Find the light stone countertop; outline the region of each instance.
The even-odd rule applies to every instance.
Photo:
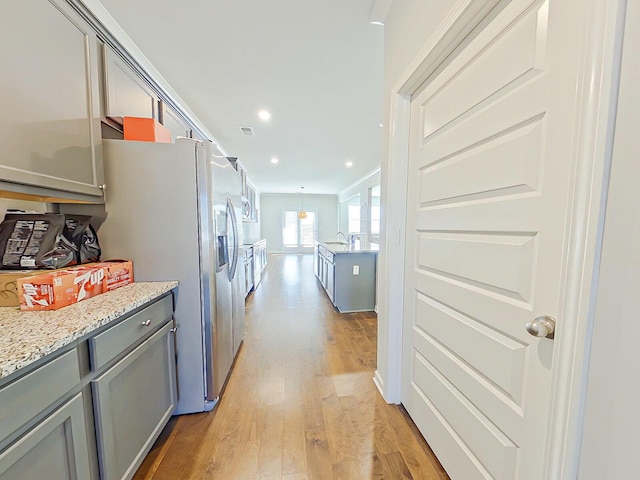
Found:
[[[54,311],[22,312],[16,307],[0,307],[0,379],[1,379],[51,353],[62,347],[70,344],[127,313],[159,297],[177,287],[179,282],[171,281],[167,282],[136,282],[117,289]]]
[[[335,254],[364,253],[377,253],[379,249],[379,244],[356,240],[354,244],[352,245],[345,242],[333,241],[325,242],[327,241],[317,241],[316,243],[322,246],[331,252]]]

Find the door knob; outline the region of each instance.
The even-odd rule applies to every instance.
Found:
[[[528,333],[536,337],[544,337],[552,339],[554,338],[554,335],[556,323],[555,319],[549,316],[541,316],[534,319],[533,321],[526,323],[525,327]]]

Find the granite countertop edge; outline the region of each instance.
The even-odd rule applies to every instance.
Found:
[[[317,244],[322,246],[329,251],[334,254],[342,254],[365,253],[375,253],[377,254],[379,250],[376,248],[372,248],[369,243],[364,243],[364,247],[360,246],[358,242],[354,245],[330,244],[323,241],[316,241]]]
[[[65,346],[69,345],[137,308],[146,304],[179,286],[177,280],[163,282],[135,282],[112,291],[54,311],[22,312],[17,307],[0,307],[0,380]]]

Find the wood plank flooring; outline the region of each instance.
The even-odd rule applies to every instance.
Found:
[[[260,287],[249,298],[246,304],[246,337],[219,405],[212,412],[173,417],[133,479],[176,480],[195,479],[243,480],[247,479],[308,480],[406,479],[443,480],[448,478],[424,440],[401,407],[386,404],[371,380],[375,369],[377,324],[375,313],[339,314],[333,307],[313,275],[312,255],[271,255]]]

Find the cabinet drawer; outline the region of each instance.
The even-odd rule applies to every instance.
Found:
[[[333,264],[334,262],[334,254],[328,251],[327,251],[325,255],[327,260],[331,263]]]
[[[74,349],[44,365],[0,390],[0,439],[4,439],[20,427],[35,417],[46,408],[53,404],[75,387],[80,381],[79,365],[76,350]]]
[[[98,370],[132,346],[162,325],[173,315],[172,295],[168,295],[113,327],[89,339],[91,366],[94,371]]]

